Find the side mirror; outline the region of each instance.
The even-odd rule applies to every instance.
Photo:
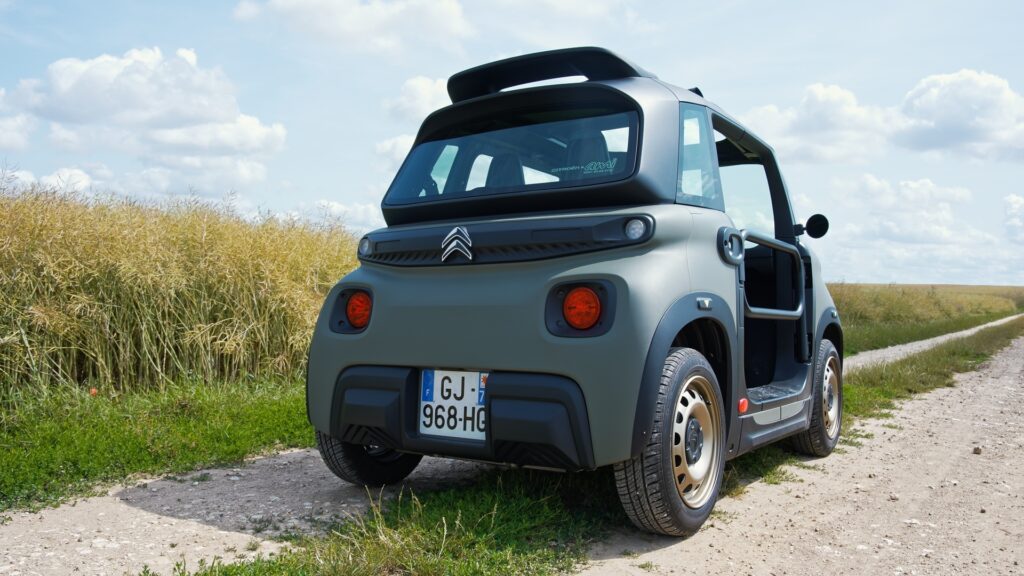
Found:
[[[815,239],[823,237],[829,229],[829,221],[824,215],[816,214],[807,219],[803,229],[810,237]]]

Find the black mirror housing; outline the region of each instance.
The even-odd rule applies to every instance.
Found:
[[[823,237],[829,231],[829,221],[823,214],[813,214],[802,227],[803,229],[810,237],[815,239]]]

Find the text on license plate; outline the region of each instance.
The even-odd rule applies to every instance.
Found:
[[[421,398],[419,416],[419,430],[420,434],[479,440],[484,440],[486,420],[485,407],[485,396],[488,373],[423,369],[421,373]]]

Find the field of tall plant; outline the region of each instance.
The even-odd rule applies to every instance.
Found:
[[[246,219],[229,209],[189,199],[156,205],[109,198],[98,200],[78,195],[31,188],[0,194],[0,399],[14,400],[20,389],[66,383],[112,387],[122,391],[180,381],[223,381],[275,377],[293,378],[302,371],[312,326],[327,289],[355,265],[353,237],[340,225],[273,218]]]
[[[847,354],[913,341],[967,328],[1024,310],[1024,287],[974,286],[942,285],[883,285],[838,283],[829,286],[842,320],[845,337],[845,350]]]

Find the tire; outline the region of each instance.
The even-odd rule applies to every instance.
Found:
[[[688,537],[696,533],[709,516],[717,499],[724,475],[725,453],[725,411],[719,384],[711,367],[702,354],[690,348],[676,348],[671,351],[665,362],[655,407],[654,420],[649,440],[639,456],[614,466],[615,481],[620,499],[627,515],[639,529],[659,534]]]
[[[316,438],[318,449],[325,464],[336,476],[355,485],[375,487],[396,484],[406,478],[417,466],[422,459],[422,455],[405,454],[389,449],[343,442],[316,430]]]
[[[842,361],[833,343],[826,339],[822,339],[819,345],[815,361],[815,369],[813,377],[813,387],[810,428],[792,437],[792,444],[797,451],[811,456],[822,457],[829,455],[837,444],[841,433],[842,413]]]

